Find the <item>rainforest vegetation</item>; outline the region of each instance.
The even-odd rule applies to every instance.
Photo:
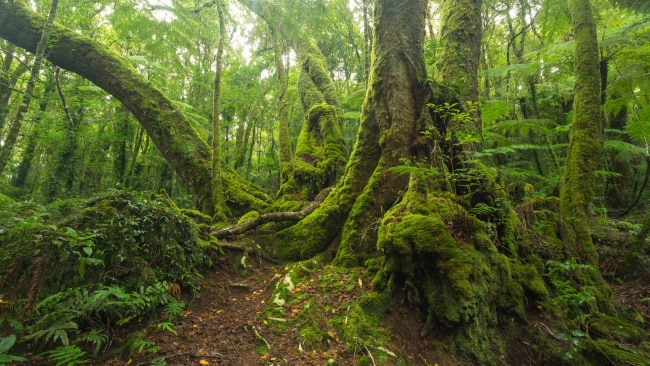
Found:
[[[650,365],[650,188],[650,2],[637,0],[0,0],[0,364],[301,365]]]

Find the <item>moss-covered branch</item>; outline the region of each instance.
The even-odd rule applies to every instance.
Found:
[[[255,218],[236,225],[224,228],[213,231],[211,234],[218,239],[222,239],[242,234],[254,229],[264,224],[272,222],[285,222],[294,223],[300,221],[315,210],[323,201],[331,191],[333,189],[327,189],[322,192],[319,195],[315,200],[299,211],[291,212],[273,212],[260,215]]]

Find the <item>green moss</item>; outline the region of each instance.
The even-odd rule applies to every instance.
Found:
[[[588,342],[588,347],[584,352],[586,356],[589,360],[591,365],[650,365],[650,353],[641,349],[632,347],[613,341],[602,339],[595,340],[591,340]]]
[[[526,282],[521,275],[519,269],[506,254],[512,255],[512,252],[500,253],[484,222],[469,214],[450,194],[421,194],[411,185],[403,200],[385,214],[379,229],[377,247],[386,254],[373,283],[379,289],[384,289],[390,293],[402,293],[405,301],[426,309],[427,329],[438,329],[442,327],[448,330],[453,348],[459,357],[481,364],[499,364],[496,354],[504,351],[504,345],[495,331],[499,321],[497,314],[523,319],[525,315],[524,281],[533,288],[535,296],[548,296],[540,275],[534,270],[526,272]],[[512,228],[510,235],[515,235]]]
[[[627,343],[638,343],[650,340],[650,335],[643,330],[619,318],[600,313],[592,316],[590,323],[590,334],[593,336],[597,336],[608,339],[613,339],[620,342]]]
[[[249,221],[257,219],[260,215],[259,212],[252,210],[254,211],[250,211],[241,217],[240,218],[237,223],[237,224],[241,224],[246,222]]]
[[[520,265],[515,267],[520,277],[520,281],[524,288],[529,291],[534,295],[537,300],[542,301],[548,300],[549,296],[548,290],[542,276],[534,264],[529,264],[525,265]]]
[[[339,113],[335,107],[324,102],[311,102],[306,114],[304,123],[298,138],[296,149],[296,157],[290,168],[283,172],[283,180],[279,193],[280,197],[287,196],[292,196],[292,200],[312,200],[320,191],[335,184],[342,174],[347,158],[347,153],[343,137],[340,128],[340,118]]]
[[[380,316],[386,312],[392,303],[389,294],[374,292],[361,297],[351,304],[349,310],[342,314],[333,318],[331,322],[335,327],[339,333],[347,349],[354,349],[360,341],[364,344],[383,345],[388,344],[390,337],[386,330],[379,327]]]

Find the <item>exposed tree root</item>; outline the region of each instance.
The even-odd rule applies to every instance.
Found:
[[[263,214],[252,220],[240,224],[219,229],[211,232],[212,235],[218,239],[222,239],[245,233],[256,228],[261,225],[271,222],[298,222],[316,209],[323,201],[331,191],[331,187],[324,190],[319,193],[315,200],[299,211],[293,212],[274,212]]]

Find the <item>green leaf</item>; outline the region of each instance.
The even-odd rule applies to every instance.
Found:
[[[16,340],[16,334],[12,334],[0,340],[0,354],[7,352],[14,344]]]

